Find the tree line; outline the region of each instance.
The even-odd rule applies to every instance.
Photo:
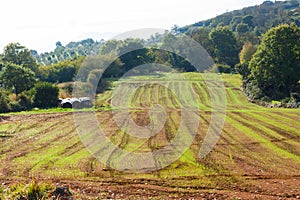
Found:
[[[224,13],[213,18],[182,27],[176,27],[176,31],[183,33],[190,32],[198,28],[202,27],[206,28],[210,30],[217,27],[221,24],[224,26],[228,26],[234,31],[241,33],[246,33],[248,34],[252,32],[259,35],[259,34],[264,33],[271,28],[277,26],[281,24],[287,24],[294,23],[299,26],[300,24],[300,11],[299,0],[275,1],[275,2],[267,0],[262,3],[262,4],[254,6],[248,7],[242,9]],[[250,41],[253,43],[256,41]]]
[[[121,77],[127,72],[135,67],[150,63],[158,63],[162,65],[154,65],[150,68],[133,69],[135,74],[158,74],[162,72],[169,72],[174,70],[184,72],[197,71],[189,62],[177,54],[162,49],[162,47],[175,43],[180,51],[188,51],[177,53],[188,54],[189,49],[179,47],[187,46],[184,35],[173,30],[162,34],[157,34],[146,40],[129,38],[124,40],[108,40],[100,46],[96,55],[88,56],[81,56],[45,66],[37,62],[31,51],[25,47],[17,43],[8,44],[0,57],[0,62],[1,112],[25,110],[34,107],[49,107],[56,106],[58,91],[56,84],[75,81],[75,77],[81,81],[84,89],[99,93],[110,87],[110,81]],[[296,99],[299,92],[299,49],[300,45],[299,28],[296,24],[289,25],[285,24],[272,28],[260,37],[257,44],[251,42],[251,38],[243,37],[228,26],[219,25],[211,30],[201,27],[186,34],[203,46],[215,61],[215,65],[207,71],[222,73],[241,73],[243,80],[243,90],[251,101],[262,100],[266,101],[288,99]],[[44,93],[43,90],[50,90]],[[44,96],[39,94],[48,94]]]

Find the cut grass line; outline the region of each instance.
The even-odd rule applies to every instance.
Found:
[[[237,121],[242,125],[244,125],[251,128],[253,130],[257,132],[257,133],[266,137],[270,140],[280,140],[285,139],[285,137],[279,134],[271,129],[268,128],[262,124],[257,123],[255,126],[253,122],[257,120],[254,117],[253,119],[243,115],[238,115],[234,113],[233,113],[228,116],[230,117],[236,121]],[[258,119],[257,121],[259,121]]]
[[[299,132],[300,126],[300,122],[299,124],[300,118],[300,113],[298,114],[296,118],[299,118],[295,120],[295,119],[288,117],[291,116],[294,114],[295,110],[290,110],[290,112],[289,113],[277,112],[266,112],[265,114],[268,118],[269,119],[274,119],[280,123],[280,128],[282,124],[283,125],[286,127],[287,127],[291,128],[292,125],[293,129],[297,130],[298,134],[300,134],[300,130]]]
[[[275,145],[270,141],[261,136],[256,133],[251,129],[243,125],[231,118],[227,117],[226,121],[232,124],[232,125],[240,131],[252,138],[254,138],[259,142],[260,142],[262,146],[264,146],[285,158],[289,158],[294,160],[298,163],[300,163],[300,156],[295,155],[282,149]]]
[[[300,132],[299,129],[294,128],[289,125],[289,127],[286,123],[282,122],[281,118],[277,118],[278,120],[278,121],[273,119],[273,118],[268,116],[252,112],[250,112],[246,115],[250,116],[260,122],[258,123],[261,124],[265,124],[268,126],[273,126],[281,131],[283,131],[287,133],[285,134],[292,136],[290,137],[300,136]],[[292,121],[289,123],[297,123],[297,121]]]

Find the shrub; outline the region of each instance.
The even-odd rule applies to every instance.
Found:
[[[96,90],[96,93],[102,93],[110,88],[111,86],[110,82],[109,82],[104,79],[102,79],[99,83]]]
[[[19,94],[19,98],[18,102],[20,106],[20,109],[23,110],[31,110],[32,108],[32,102],[30,97],[23,93],[20,95]]]
[[[0,113],[4,113],[9,111],[10,109],[9,110],[8,98],[4,93],[0,91]]]
[[[76,82],[76,84],[74,84],[73,91],[73,96],[78,96],[76,97],[85,96],[93,96],[94,94],[93,88],[92,88],[91,84],[82,82]]]
[[[35,200],[47,199],[48,195],[51,190],[53,190],[53,186],[50,185],[46,183],[37,183],[33,180],[32,182],[28,184],[18,183],[11,185],[9,188],[0,190],[0,199],[7,199],[24,200],[22,199]]]
[[[44,108],[56,107],[57,105],[57,103],[59,91],[58,87],[50,83],[46,82],[40,82],[34,85],[36,86],[33,89],[33,104],[35,107]]]
[[[14,112],[18,112],[22,111],[22,107],[20,106],[19,101],[10,101],[9,103],[10,111]]]
[[[68,95],[71,95],[73,91],[73,84],[69,83],[65,85],[62,89],[66,91]]]
[[[230,73],[231,71],[231,67],[229,65],[221,64],[216,64],[212,67],[211,71],[214,73]]]

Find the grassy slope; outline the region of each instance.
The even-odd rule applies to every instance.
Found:
[[[162,170],[149,174],[130,174],[109,170],[93,158],[80,142],[71,113],[38,114],[0,116],[0,177],[5,181],[12,181],[35,178],[45,180],[84,180],[105,182],[111,178],[120,182],[125,182],[129,179],[153,181],[153,185],[163,185],[177,190],[191,188],[195,190],[202,188],[218,188],[222,190],[232,190],[236,187],[240,188],[255,187],[250,180],[256,180],[252,177],[294,178],[300,176],[300,126],[299,119],[300,110],[278,109],[269,109],[250,104],[243,95],[239,88],[241,82],[238,75],[222,75],[223,80],[226,87],[227,107],[226,121],[221,138],[212,152],[205,159],[199,159],[198,154],[210,120],[210,100],[203,79],[198,74],[188,73],[184,75],[188,81],[183,81],[175,76],[157,79],[169,87],[182,93],[182,102],[190,102],[191,98],[195,98],[191,92],[192,87],[201,104],[195,105],[201,109],[198,117],[200,126],[196,137],[192,145],[179,160]],[[169,114],[165,126],[156,136],[149,139],[138,139],[127,135],[119,129],[113,120],[111,111],[102,111],[97,113],[98,120],[112,142],[127,150],[139,152],[152,151],[164,146],[167,142],[175,136],[180,120],[180,101],[165,87],[156,83],[152,78],[150,83],[146,86],[139,88],[132,96],[133,101],[130,105],[132,117],[136,123],[143,126],[149,124],[148,109],[153,101],[164,105]],[[98,97],[98,103],[107,106],[111,97],[111,90]],[[137,82],[134,78],[129,80],[123,80],[122,84],[129,86]],[[147,76],[141,79],[147,81]]]

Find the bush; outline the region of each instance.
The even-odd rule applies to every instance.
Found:
[[[14,184],[9,187],[5,189],[0,189],[0,199],[7,199],[24,200],[22,199],[35,200],[48,199],[50,192],[54,187],[49,184],[45,183],[36,183],[35,181],[31,181],[33,182],[26,184],[18,183]]]
[[[67,84],[61,89],[65,90],[68,95],[71,95],[73,91],[73,84],[69,83]]]
[[[19,98],[18,102],[20,106],[21,111],[22,110],[27,110],[25,111],[30,110],[32,109],[32,102],[30,97],[25,94],[21,94],[20,96],[19,94]]]
[[[221,64],[216,64],[212,67],[211,71],[214,73],[230,73],[231,71],[231,67],[229,65]]]
[[[46,82],[40,82],[36,84],[35,85],[33,89],[33,105],[36,107],[43,108],[47,108],[56,107],[57,105],[59,91],[58,87],[53,85],[53,84]]]
[[[22,111],[22,107],[20,105],[18,101],[10,101],[9,103],[10,111],[13,112],[18,112]]]
[[[93,88],[92,88],[93,86],[91,84],[82,82],[76,82],[76,84],[74,84],[73,89],[73,96],[79,96],[77,97],[84,96],[93,96],[94,94]]]
[[[9,109],[8,98],[3,92],[0,91],[0,113],[2,113],[9,112],[10,108]]]
[[[111,86],[110,82],[109,82],[104,79],[100,81],[97,87],[96,91],[97,95],[98,93],[102,93],[110,88]]]

